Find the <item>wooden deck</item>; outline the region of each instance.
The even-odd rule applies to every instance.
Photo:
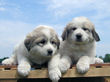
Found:
[[[89,71],[87,73],[83,74],[79,74],[77,71],[75,66],[74,66],[70,69],[64,74],[63,75],[60,81],[61,82],[69,82],[73,81],[78,82],[110,82],[110,64],[108,63],[109,64],[105,63],[107,64],[92,64],[90,67]],[[24,78],[22,78],[18,75],[17,70],[17,66],[7,66],[1,65],[0,68],[0,82],[23,82],[27,81],[25,82],[31,82],[29,81],[35,82],[36,79],[37,81],[38,82],[44,82],[42,81],[47,82],[51,82],[48,78],[48,72],[46,68],[31,70],[31,71],[28,77]],[[81,81],[78,81],[79,78]],[[90,80],[88,81],[85,80]]]

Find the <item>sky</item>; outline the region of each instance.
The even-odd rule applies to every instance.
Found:
[[[41,25],[48,25],[53,27],[57,32],[60,37],[67,23],[71,21],[74,17],[83,16],[87,17],[89,19],[94,23],[96,30],[100,37],[101,41],[99,42],[97,42],[97,46],[96,51],[97,56],[103,56],[108,53],[110,53],[110,4],[110,0],[0,0],[0,58],[7,57],[7,56],[10,57],[13,51],[16,44],[17,44],[25,38],[26,34],[32,31],[36,26]]]

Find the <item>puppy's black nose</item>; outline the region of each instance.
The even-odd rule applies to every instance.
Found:
[[[76,37],[79,41],[82,37],[82,35],[81,34],[77,34]]]
[[[53,52],[50,48],[48,51],[47,49],[48,55],[52,55]]]

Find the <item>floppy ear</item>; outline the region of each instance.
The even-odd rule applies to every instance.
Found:
[[[32,43],[34,39],[35,38],[30,37],[26,39],[25,38],[24,44],[28,51],[30,51],[32,44]]]
[[[31,44],[31,39],[26,39],[24,42],[24,44],[28,51],[30,51],[30,47],[31,45],[30,42]]]
[[[58,37],[57,38],[57,49],[59,49],[60,43],[60,41]]]
[[[64,30],[64,33],[63,31],[61,38],[62,36],[63,41],[66,40],[67,36],[68,37],[69,32],[67,28],[67,26]]]
[[[94,38],[96,41],[100,41],[100,38],[98,34],[95,30],[94,28],[92,31],[92,34]]]

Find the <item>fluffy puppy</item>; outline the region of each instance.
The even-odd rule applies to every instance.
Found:
[[[56,54],[57,54],[59,46],[60,43],[56,33],[53,29],[54,28],[52,28],[48,26],[42,26],[44,25],[40,26],[39,26],[36,28],[31,32],[27,35],[23,42],[22,42],[17,46],[16,47],[13,53],[12,57],[10,57],[10,58],[3,61],[2,64],[8,65],[17,64],[18,64],[18,73],[22,76],[27,76],[29,73],[31,69],[31,66],[33,63],[41,65],[47,62],[49,62],[50,59]]]
[[[49,71],[49,75],[51,80],[56,81],[58,81],[61,76],[61,72],[63,73],[67,71],[70,67],[71,65],[76,63],[76,67],[78,72],[80,73],[84,73],[88,71],[89,69],[90,64],[99,63],[103,63],[103,60],[99,59],[100,58],[95,58],[96,54],[96,48],[95,50],[96,43],[95,45],[96,41],[100,41],[100,39],[98,35],[95,30],[95,28],[92,22],[85,17],[78,17],[74,18],[70,23],[69,22],[65,28],[63,33],[62,36],[63,41],[62,41],[60,46],[59,55],[58,55],[52,59],[52,63],[57,62],[55,66],[54,67],[51,63],[49,68],[55,68],[50,70],[52,71]]]

